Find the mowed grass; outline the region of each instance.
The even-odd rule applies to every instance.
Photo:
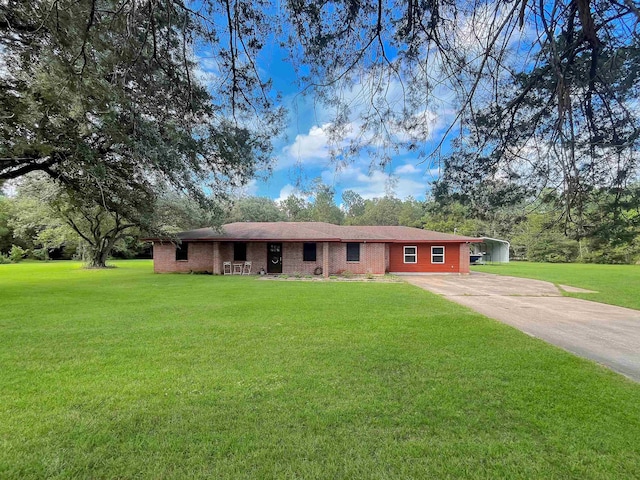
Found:
[[[640,467],[640,386],[618,375],[407,284],[265,281],[252,278],[153,274],[150,262],[121,262],[116,270],[84,271],[75,263],[0,265],[0,478],[341,478],[374,479],[397,478],[576,478],[637,478]]]
[[[558,285],[567,285],[595,291],[598,293],[564,293],[568,296],[626,307],[640,310],[640,265],[603,265],[574,263],[570,264],[537,263],[532,262],[512,262],[508,264],[497,264],[471,267],[474,271],[529,278],[548,281]]]

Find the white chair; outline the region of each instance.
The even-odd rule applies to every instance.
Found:
[[[231,262],[223,262],[223,275],[230,274],[232,274],[232,269]]]
[[[245,261],[243,269],[243,275],[250,275],[251,273],[252,262],[248,261]]]
[[[239,263],[234,263],[233,266],[233,272],[234,276],[236,274],[241,275],[242,273],[243,268],[243,264]]]

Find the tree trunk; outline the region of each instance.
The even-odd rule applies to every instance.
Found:
[[[114,238],[107,239],[103,238],[94,245],[88,245],[87,260],[87,268],[107,268],[106,263],[115,242]]]
[[[100,248],[96,248],[90,245],[89,249],[87,261],[87,268],[106,268],[106,260],[108,257],[108,252],[103,252]]]
[[[111,234],[103,237],[96,240],[95,244],[88,244],[88,259],[87,268],[107,268],[106,262],[118,239],[121,238],[122,232],[130,226],[125,226],[122,230],[115,229],[110,232]]]

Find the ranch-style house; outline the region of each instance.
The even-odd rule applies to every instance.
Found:
[[[240,222],[223,225],[220,229],[206,228],[182,232],[177,235],[179,243],[164,239],[153,239],[154,272],[159,273],[182,272],[207,272],[215,274],[243,273],[292,274],[312,274],[328,276],[348,271],[354,274],[453,273],[469,273],[470,244],[481,239],[400,226],[342,226],[321,222]]]

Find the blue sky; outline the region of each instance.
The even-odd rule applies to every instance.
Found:
[[[272,174],[267,178],[252,180],[245,190],[244,194],[266,196],[280,201],[295,192],[298,185],[307,186],[317,177],[336,190],[336,202],[340,205],[342,192],[350,188],[366,198],[383,197],[387,192],[403,199],[409,196],[422,200],[430,189],[430,184],[439,177],[439,166],[436,160],[419,158],[417,153],[399,151],[383,169],[371,169],[370,159],[366,156],[352,158],[347,164],[339,167],[330,160],[327,130],[332,118],[326,107],[315,101],[312,90],[306,97],[299,94],[301,86],[297,84],[295,71],[287,61],[285,53],[273,42],[259,55],[258,66],[265,76],[273,80],[275,89],[282,94],[289,112],[286,128],[274,144],[274,161]],[[490,2],[484,7],[458,19],[458,30],[453,35],[455,45],[468,53],[471,65],[483,56],[484,49],[508,45],[513,55],[509,61],[521,66],[529,64],[537,34],[534,28],[528,24],[511,36],[509,29],[500,30],[505,12]],[[449,139],[460,132],[459,126],[443,141],[449,127],[455,122],[455,113],[452,107],[453,94],[444,81],[437,77],[435,90],[430,91],[428,101],[420,112],[414,112],[417,122],[427,119],[430,127],[421,147],[428,153],[439,148],[439,153],[445,155],[450,152]],[[398,97],[404,87],[393,81],[384,84],[385,99],[402,106]],[[438,76],[438,56],[430,58],[423,80],[431,82]],[[347,136],[359,136],[358,108],[367,108],[355,106],[350,119],[353,129]],[[358,85],[354,85],[354,92],[345,92],[350,102],[356,98]],[[363,72],[359,78],[363,85],[374,78]],[[482,96],[483,82],[478,84],[477,96]],[[402,133],[396,128],[394,135],[401,137]],[[490,91],[493,84],[484,85]],[[386,125],[393,131],[393,125]]]
[[[321,178],[324,183],[334,187],[336,194],[336,202],[340,205],[342,191],[349,189],[354,190],[365,198],[383,197],[388,191],[403,199],[409,196],[423,200],[431,182],[437,178],[438,172],[437,166],[418,159],[415,153],[399,152],[384,169],[371,169],[369,157],[354,158],[340,168],[330,159],[327,135],[327,128],[331,116],[324,106],[316,102],[313,94],[301,95],[295,72],[278,49],[273,48],[270,55],[262,55],[260,68],[273,80],[275,89],[282,93],[285,105],[289,111],[286,127],[281,136],[275,140],[273,155],[275,159],[271,175],[267,178],[256,178],[247,185],[241,194],[265,196],[277,200],[282,200],[290,194],[299,192],[298,187],[308,187],[315,178]],[[442,127],[434,116],[434,128],[432,139],[436,144],[442,136]]]

